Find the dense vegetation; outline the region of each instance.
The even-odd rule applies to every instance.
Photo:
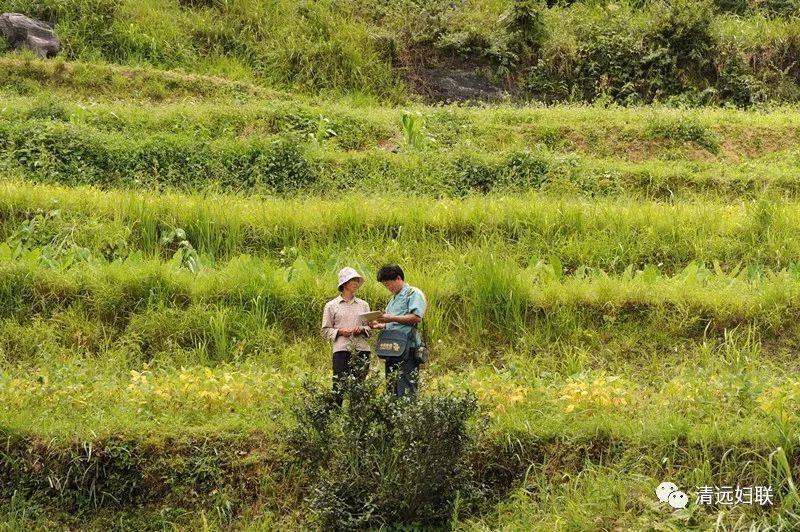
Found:
[[[317,93],[362,94],[398,102],[411,90],[446,100],[452,95],[435,93],[436,79],[453,71],[465,72],[465,83],[488,88],[487,93],[498,97],[504,91],[516,99],[555,101],[611,101],[628,104],[657,101],[694,105],[728,103],[742,107],[769,101],[797,101],[800,29],[794,0],[634,1],[626,2],[506,0],[404,0],[387,4],[354,0],[299,1],[215,0],[3,0],[1,10],[23,12],[51,22],[64,40],[68,59],[158,66],[256,82],[271,87]]]
[[[65,58],[48,61],[7,53],[0,60],[0,529],[345,529],[424,526],[470,530],[794,529],[800,521],[799,447],[800,182],[797,173],[800,114],[793,106],[796,19],[792,2],[626,3],[469,1],[395,2],[15,0],[0,2],[3,11],[23,11],[54,22],[64,41]],[[366,385],[350,387],[344,409],[331,408],[329,347],[317,332],[322,307],[335,293],[335,273],[348,264],[368,277],[360,295],[378,309],[389,299],[374,273],[387,260],[403,264],[410,282],[426,291],[433,351],[419,403],[395,403],[384,398],[379,363]],[[569,100],[571,105],[426,105],[412,97],[434,70],[476,70],[520,99]],[[696,505],[699,485],[773,486],[774,505]],[[653,489],[671,479],[693,498],[688,510],[675,512],[656,500]],[[747,109],[698,106],[728,102]]]

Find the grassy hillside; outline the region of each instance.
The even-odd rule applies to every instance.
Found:
[[[9,526],[43,526],[52,521],[102,527],[113,521],[156,528],[172,522],[188,526],[304,527],[308,522],[302,494],[308,475],[287,465],[282,436],[305,378],[326,383],[329,360],[313,318],[331,293],[328,281],[341,264],[355,264],[370,276],[384,259],[407,263],[408,276],[429,295],[435,356],[425,373],[426,395],[471,388],[485,406],[490,426],[472,460],[481,478],[497,489],[498,506],[457,520],[459,528],[550,526],[638,528],[666,517],[652,501],[652,484],[667,474],[690,486],[723,481],[786,485],[773,452],[781,446],[795,471],[797,306],[798,276],[795,265],[778,265],[762,240],[746,232],[748,211],[709,203],[694,205],[566,203],[536,206],[537,196],[457,200],[423,200],[417,216],[367,200],[349,217],[340,203],[312,199],[276,200],[148,194],[43,186],[8,180],[4,192],[0,330],[4,373],[0,385],[7,450],[0,465],[20,495],[4,491]],[[789,526],[792,492],[780,490],[785,508],[725,515],[700,509],[675,521],[676,528],[693,520],[706,525],[718,519]],[[185,227],[187,239],[201,252],[196,274],[163,234]],[[627,247],[625,230],[643,254],[642,264],[621,265],[613,249]],[[386,301],[385,291],[370,283],[363,296],[377,306]],[[790,221],[795,205],[784,204],[767,212]],[[633,236],[660,227],[668,232],[647,242]],[[536,259],[537,239],[552,245],[544,259]],[[653,244],[676,254],[667,264]],[[551,501],[537,503],[531,493],[547,493]],[[57,483],[51,486],[37,472],[43,469]],[[607,252],[588,265],[607,239]],[[715,259],[739,253],[724,266]]]
[[[28,9],[57,23],[68,59],[44,61],[9,53],[0,57],[0,511],[0,529],[147,529],[295,530],[391,527],[487,530],[795,529],[800,522],[797,349],[800,344],[800,190],[797,169],[800,112],[790,105],[791,75],[760,109],[616,105],[585,88],[570,105],[429,105],[413,99],[403,71],[421,52],[429,61],[474,61],[529,77],[532,58],[581,62],[591,46],[618,41],[589,32],[608,17],[643,37],[676,6],[579,3],[540,8],[547,33],[532,56],[512,64],[496,53],[508,27],[485,22],[509,18],[509,2],[379,6],[360,2],[69,2],[0,2],[3,11]],[[378,309],[390,296],[374,279],[378,266],[391,260],[403,264],[409,282],[427,293],[433,357],[424,368],[422,400],[398,414],[374,397],[334,418],[314,386],[330,387],[330,349],[319,333],[319,318],[342,266],[353,265],[368,278],[360,295]],[[734,40],[738,51],[760,49],[749,76],[763,76],[774,42],[791,42],[794,22],[778,4],[724,4],[709,18],[716,48]],[[773,505],[697,505],[699,485],[773,486]],[[465,484],[440,490],[436,512],[398,494],[443,486],[418,461]],[[670,479],[692,497],[689,509],[674,512],[655,498],[656,485]],[[409,441],[427,451],[398,461],[384,443]],[[708,74],[669,91],[681,95],[718,79]],[[462,427],[456,421],[468,409],[472,393],[479,408]],[[376,423],[375,412],[388,412],[402,422]],[[428,431],[420,444],[403,427]],[[520,78],[502,81],[528,95]],[[397,57],[381,55],[390,41]]]
[[[412,106],[394,108],[337,101],[320,101],[267,92],[253,85],[232,85],[222,81],[153,72],[7,59],[0,65],[8,74],[0,84],[7,95],[0,111],[0,163],[6,170],[41,182],[128,187],[168,187],[191,191],[201,189],[232,192],[296,194],[333,197],[358,191],[360,195],[400,191],[418,196],[461,196],[473,194],[539,191],[553,196],[618,197],[673,200],[699,197],[754,198],[766,193],[795,198],[798,193],[795,165],[798,119],[792,108],[776,108],[768,112],[702,109],[682,111],[668,108],[605,108],[598,106],[513,108],[500,106],[477,108]]]
[[[152,66],[254,82],[265,86],[317,94],[356,94],[396,102],[404,101],[412,93],[443,100],[467,98],[473,93],[447,89],[441,78],[451,76],[478,96],[498,97],[504,92],[522,100],[569,101],[608,100],[631,104],[654,101],[747,106],[766,101],[797,101],[798,7],[792,0],[675,2],[649,1],[624,2],[503,0],[428,1],[406,0],[384,4],[354,0],[325,1],[187,0],[3,0],[0,10],[25,13],[52,23],[64,42],[64,53],[67,59]]]

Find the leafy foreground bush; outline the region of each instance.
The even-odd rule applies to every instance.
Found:
[[[476,444],[481,418],[477,420],[478,402],[472,393],[460,397],[451,395],[411,398],[386,395],[382,377],[372,376],[362,383],[351,381],[344,385],[345,401],[341,408],[335,404],[332,393],[315,385],[305,385],[303,402],[293,410],[299,425],[289,437],[290,448],[312,477],[308,500],[314,521],[324,530],[370,529],[385,526],[445,526],[454,514],[478,501],[482,492],[467,458]]]

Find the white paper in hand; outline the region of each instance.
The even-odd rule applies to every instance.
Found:
[[[383,315],[383,311],[372,311],[365,313],[359,314],[359,316],[363,322],[371,322]]]

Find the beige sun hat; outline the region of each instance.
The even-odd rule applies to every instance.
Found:
[[[358,278],[362,280],[364,279],[354,268],[350,267],[345,267],[340,270],[338,274],[338,288],[341,292],[342,285],[354,278]]]

